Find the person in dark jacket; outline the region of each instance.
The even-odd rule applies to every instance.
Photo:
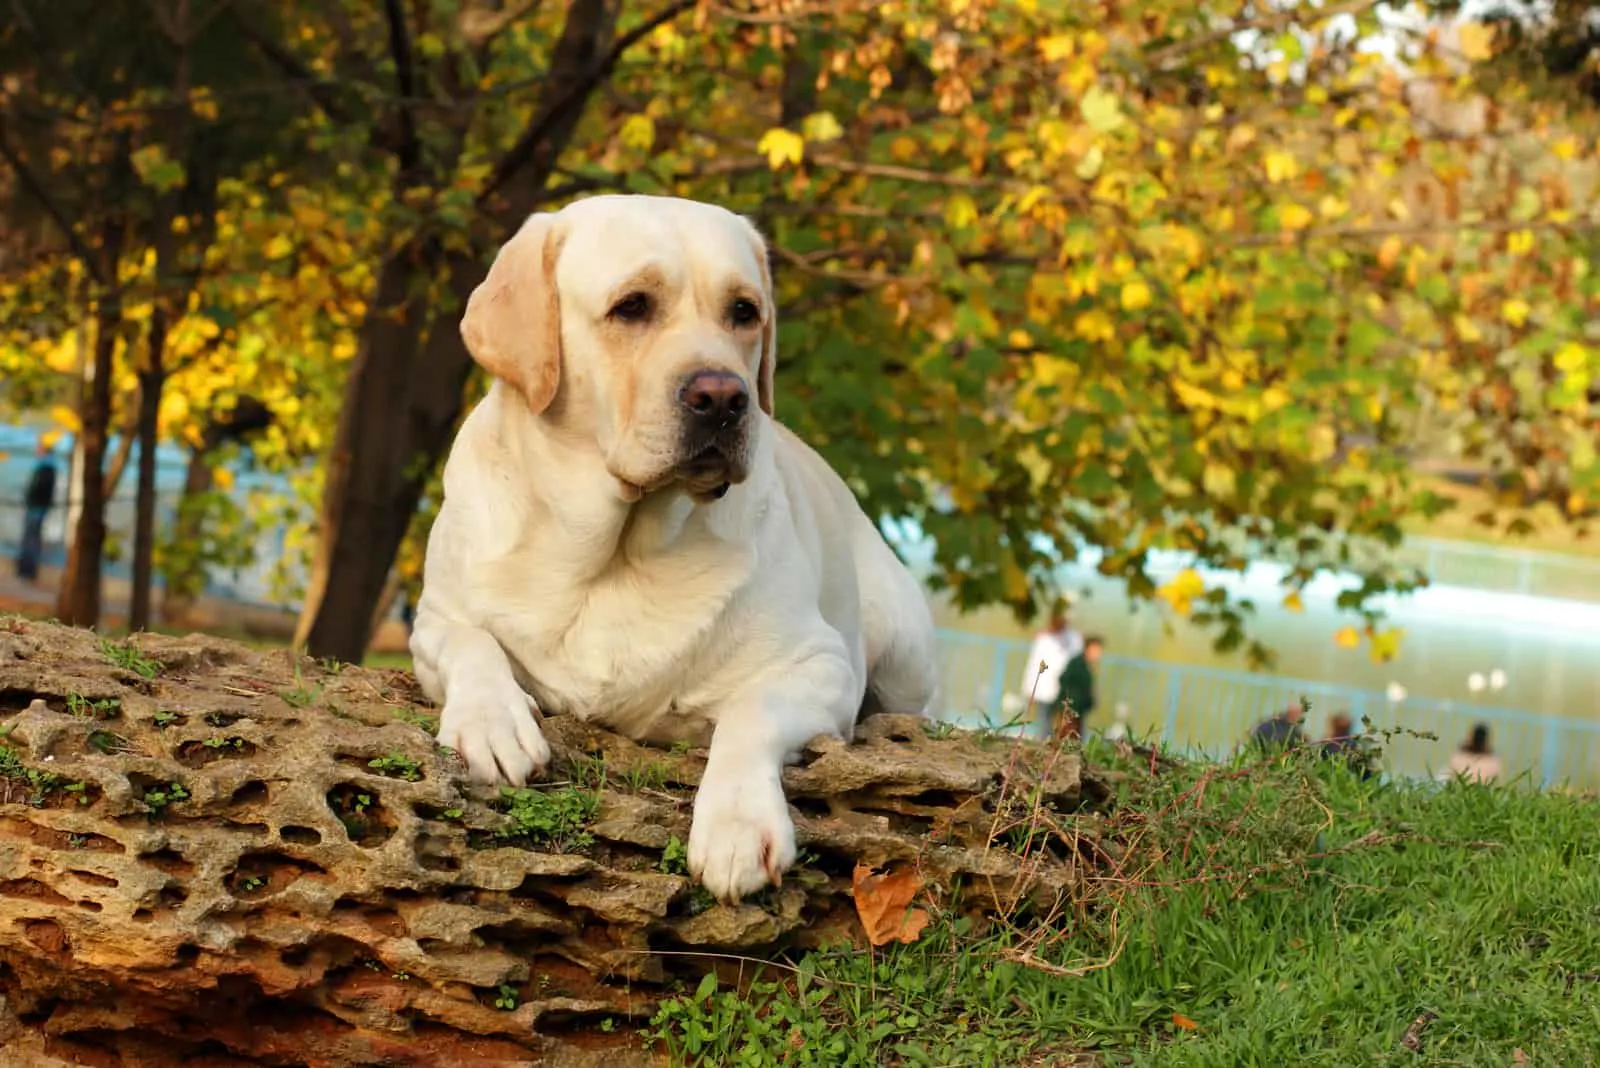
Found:
[[[29,582],[38,580],[39,565],[43,547],[43,525],[54,502],[57,473],[54,457],[48,444],[41,441],[36,449],[39,460],[32,473],[24,494],[24,512],[22,538],[16,562],[16,572],[19,578]]]
[[[1250,743],[1259,749],[1265,756],[1288,749],[1300,747],[1306,741],[1300,723],[1304,715],[1304,706],[1298,701],[1294,701],[1278,714],[1258,724],[1251,732]]]
[[[1103,651],[1104,642],[1101,637],[1092,635],[1085,638],[1082,651],[1069,660],[1062,672],[1060,690],[1060,701],[1064,724],[1069,736],[1082,737],[1085,720],[1096,706],[1095,679],[1096,670]]]
[[[1376,773],[1372,765],[1374,754],[1363,739],[1355,735],[1353,721],[1347,713],[1337,711],[1329,719],[1328,735],[1316,745],[1321,756],[1336,762],[1341,761],[1363,779],[1369,779]]]

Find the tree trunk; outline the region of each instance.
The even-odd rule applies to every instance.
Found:
[[[359,662],[370,640],[377,601],[430,477],[447,448],[461,413],[463,391],[473,365],[458,332],[457,319],[470,293],[487,273],[481,260],[439,253],[429,241],[404,247],[382,264],[375,300],[369,306],[326,472],[319,542],[296,635],[296,645],[316,656]],[[611,0],[570,0],[561,38],[554,49],[538,114],[520,140],[500,160],[485,196],[509,233],[536,205],[592,94],[611,70],[624,47],[642,35],[643,26],[612,47],[617,7]],[[443,269],[454,306],[438,315],[417,296]],[[682,0],[655,19],[655,25],[691,4]]]
[[[660,1001],[715,968],[734,984],[749,960],[824,944],[866,944],[853,885],[858,865],[889,866],[927,885],[918,900],[969,917],[1059,916],[1082,886],[1080,856],[1100,856],[1093,823],[1070,815],[1103,790],[1081,774],[1077,755],[1033,741],[1002,742],[956,730],[934,733],[918,717],[878,716],[862,721],[854,744],[819,739],[783,777],[803,861],[782,883],[737,907],[713,904],[684,874],[683,848],[705,752],[647,748],[561,715],[544,720],[554,759],[563,812],[517,821],[494,791],[467,786],[458,760],[440,753],[415,714],[400,722],[395,710],[422,702],[409,674],[323,667],[204,636],[136,638],[155,675],[147,681],[109,663],[94,635],[45,623],[0,636],[0,690],[11,696],[6,747],[18,772],[0,784],[0,1043],[18,1064],[60,1063],[506,1067],[653,1063],[639,1036]],[[69,694],[94,704],[98,724],[68,712]]]
[[[122,315],[121,293],[114,289],[102,294],[94,315],[95,335],[92,378],[80,405],[82,460],[80,484],[82,499],[58,594],[56,616],[64,622],[86,627],[98,626],[101,606],[101,564],[106,535],[105,512],[104,467],[116,346]],[[106,257],[114,272],[121,244],[121,226],[108,227]]]
[[[159,302],[151,314],[148,336],[147,365],[138,374],[140,389],[138,426],[139,452],[132,580],[128,626],[131,631],[147,630],[150,622],[155,526],[157,459],[160,404],[165,380],[164,357],[167,329],[166,312]]]
[[[312,655],[359,663],[370,641],[375,611],[396,556],[435,465],[447,447],[460,414],[462,394],[473,365],[450,316],[439,316],[424,339],[426,306],[415,294],[419,275],[439,258],[419,250],[403,249],[386,263],[380,276],[378,297],[363,327],[360,346],[348,380],[333,448],[326,467],[319,544],[295,641]],[[473,261],[453,256],[448,262],[451,289],[460,308],[487,271]]]
[[[185,482],[177,508],[173,538],[176,544],[193,544],[205,534],[194,502],[210,491],[215,481],[209,451],[202,447],[192,450],[187,464]],[[186,573],[175,575],[169,567],[165,576],[161,612],[163,621],[168,624],[176,624],[183,621],[194,602],[191,584],[196,577]]]

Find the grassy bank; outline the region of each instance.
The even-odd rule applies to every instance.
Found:
[[[997,828],[1086,858],[1082,895],[1066,912],[1046,917],[1020,911],[987,932],[956,916],[940,914],[915,945],[868,951],[841,949],[762,969],[745,991],[709,987],[665,1007],[655,1023],[674,1062],[695,1064],[906,1065],[1126,1064],[1174,1066],[1385,1065],[1595,1065],[1600,1059],[1600,815],[1594,800],[1511,787],[1378,785],[1316,760],[1293,760],[1228,767],[1122,765],[1114,800],[1077,826]]]

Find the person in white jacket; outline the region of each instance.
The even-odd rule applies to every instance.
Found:
[[[1066,664],[1084,648],[1084,637],[1071,626],[1066,611],[1058,610],[1052,614],[1046,627],[1037,634],[1029,651],[1018,693],[1022,708],[1032,708],[1035,719],[1048,728],[1060,697],[1061,676]]]

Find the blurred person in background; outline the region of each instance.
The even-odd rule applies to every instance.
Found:
[[[1056,731],[1064,731],[1067,737],[1082,737],[1086,718],[1096,708],[1096,679],[1097,667],[1103,652],[1104,642],[1100,636],[1092,635],[1084,639],[1082,650],[1068,661],[1061,676],[1059,701],[1055,713],[1062,718]]]
[[[1496,781],[1501,773],[1501,762],[1492,750],[1489,727],[1481,722],[1474,726],[1468,739],[1452,754],[1448,767],[1439,773],[1438,778],[1443,781],[1458,778],[1480,783],[1490,783]]]
[[[23,529],[18,554],[15,563],[17,576],[25,581],[37,582],[43,547],[43,526],[53,504],[57,477],[57,469],[50,444],[41,438],[36,451],[38,461],[32,472],[24,493]]]
[[[1053,724],[1061,698],[1061,678],[1067,665],[1084,647],[1083,637],[1071,626],[1065,605],[1059,605],[1052,613],[1044,629],[1036,634],[1025,664],[1017,701],[1018,711],[1031,707],[1047,731]]]
[[[1353,721],[1347,713],[1337,711],[1328,718],[1328,735],[1317,744],[1319,754],[1333,760],[1341,760],[1364,780],[1374,775],[1372,750],[1363,740],[1355,735]]]
[[[1282,711],[1258,724],[1252,729],[1248,742],[1260,751],[1263,756],[1304,745],[1305,738],[1300,724],[1304,715],[1304,705],[1297,700],[1292,702]]]

